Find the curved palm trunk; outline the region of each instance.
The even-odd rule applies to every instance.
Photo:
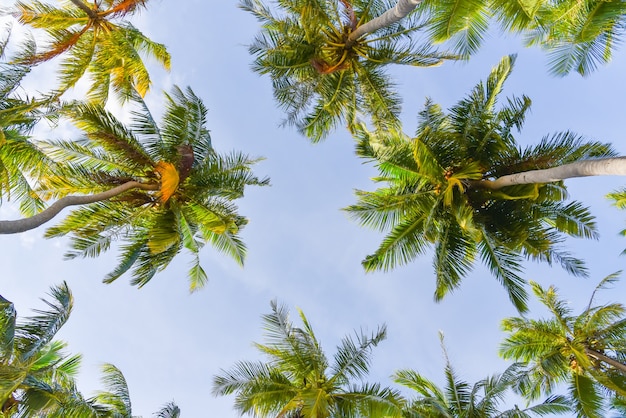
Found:
[[[603,354],[589,348],[585,348],[585,353],[589,356],[608,364],[626,375],[626,365],[615,360]]]
[[[106,191],[92,195],[78,196],[66,196],[60,199],[41,212],[31,217],[17,220],[0,221],[0,234],[10,234],[22,232],[33,229],[49,221],[66,207],[93,203],[106,200],[119,195],[132,189],[151,190],[159,190],[160,185],[152,183],[142,183],[135,181],[130,181]]]
[[[95,19],[98,17],[96,12],[91,8],[80,0],[70,0],[71,2],[86,13],[90,18]]]
[[[145,6],[145,3],[149,0],[125,0],[113,7],[101,13],[101,16],[108,16],[112,14],[120,14],[124,15],[133,11],[139,7]]]
[[[579,161],[548,169],[534,170],[503,176],[495,180],[482,180],[470,182],[472,186],[493,190],[496,190],[508,186],[527,184],[547,183],[560,181],[568,178],[607,175],[626,175],[626,157],[616,157],[614,158],[604,158],[600,159]]]
[[[147,0],[125,0],[116,6],[99,14],[97,11],[91,8],[81,0],[70,0],[73,4],[85,12],[89,17],[93,19],[119,13],[129,12],[140,6],[144,6]]]
[[[367,34],[397,22],[404,18],[412,11],[413,11],[422,0],[398,0],[397,5],[383,13],[382,15],[356,28],[356,30],[350,33],[346,42],[346,47],[352,46],[358,39]]]

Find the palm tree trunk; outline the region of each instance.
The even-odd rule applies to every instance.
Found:
[[[471,185],[475,187],[496,190],[508,186],[524,184],[532,184],[556,182],[570,178],[579,177],[607,175],[626,175],[626,157],[616,157],[614,158],[605,158],[579,161],[548,169],[534,170],[503,176],[494,180],[486,180],[472,181]]]
[[[97,15],[95,11],[84,3],[83,2],[82,0],[70,0],[71,2],[86,13],[89,17],[93,19],[97,18]]]
[[[108,16],[112,14],[116,14],[124,15],[133,11],[139,7],[145,7],[145,3],[149,0],[124,0],[115,6],[105,11],[100,14],[101,17]]]
[[[589,348],[585,348],[585,353],[589,356],[608,364],[619,370],[622,373],[626,374],[626,365],[615,360],[596,351]]]
[[[356,30],[350,33],[346,42],[346,48],[351,47],[358,39],[367,34],[397,22],[404,18],[412,11],[413,11],[422,0],[398,0],[397,5],[388,10],[378,17],[369,21],[362,25],[357,27]]]
[[[17,220],[0,221],[0,234],[10,234],[22,232],[33,229],[45,223],[50,220],[66,207],[93,203],[106,200],[119,195],[132,189],[151,190],[158,190],[160,186],[154,183],[142,183],[135,181],[130,181],[106,191],[92,195],[76,196],[66,196],[60,199],[41,212],[31,217]]]

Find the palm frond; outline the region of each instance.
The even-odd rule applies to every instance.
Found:
[[[179,418],[181,413],[180,408],[172,401],[170,401],[159,410],[155,415],[155,417],[160,418]]]
[[[102,367],[103,376],[102,381],[107,390],[99,392],[95,398],[97,402],[111,408],[114,413],[123,416],[131,416],[132,412],[131,402],[129,394],[128,387],[125,377],[118,368],[111,364],[104,364]]]
[[[0,363],[5,364],[13,354],[14,341],[16,322],[16,311],[13,303],[7,300],[0,295]]]
[[[579,416],[583,416],[591,418],[601,418],[606,416],[603,406],[603,397],[594,382],[586,376],[573,373],[570,384],[569,389],[571,399],[574,401],[573,406],[574,409]]]
[[[37,315],[26,318],[25,322],[19,325],[16,331],[15,343],[18,350],[22,361],[26,361],[38,353],[41,348],[50,342],[56,333],[66,322],[72,310],[73,304],[73,297],[70,290],[65,282],[60,285],[51,287],[49,295],[51,296],[52,301],[42,299],[45,304],[49,307],[49,310],[36,310]]]
[[[481,0],[464,1],[456,0],[444,0],[446,1],[427,2],[426,6],[428,10],[430,18],[428,28],[429,33],[435,42],[441,42],[448,39],[454,46],[455,51],[463,55],[468,55],[476,52],[482,41],[486,33],[489,16],[488,2]]]
[[[386,338],[386,327],[382,325],[370,338],[362,333],[356,335],[356,341],[349,337],[343,338],[334,357],[334,364],[331,369],[332,373],[331,381],[336,380],[342,383],[351,379],[361,379],[368,373],[371,349],[377,346],[380,342]]]
[[[498,245],[485,233],[483,233],[483,240],[479,243],[479,247],[481,258],[488,267],[492,273],[501,283],[507,292],[511,301],[517,309],[521,312],[527,311],[527,293],[524,287],[526,282],[518,274],[521,270],[521,260],[519,256],[507,249]]]

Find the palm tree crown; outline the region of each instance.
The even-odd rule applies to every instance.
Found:
[[[0,410],[3,416],[38,416],[42,413],[50,416],[59,411],[64,403],[76,403],[79,395],[76,393],[74,379],[80,364],[80,355],[67,355],[64,351],[66,343],[53,339],[55,335],[68,319],[73,305],[73,297],[66,283],[59,286],[52,287],[50,292],[51,300],[44,300],[49,309],[36,311],[37,314],[18,323],[15,309],[12,303],[0,296]]]
[[[491,179],[527,170],[552,167],[590,157],[613,156],[614,152],[607,145],[583,140],[568,131],[545,138],[536,146],[523,149],[517,146],[513,133],[514,129],[521,129],[531,100],[526,97],[509,99],[507,104],[497,111],[495,105],[503,84],[510,73],[514,62],[513,57],[506,57],[492,72],[486,83],[477,85],[469,96],[451,108],[448,115],[429,100],[420,115],[419,124],[415,137],[411,138],[395,130],[370,132],[363,126],[354,129],[360,141],[358,151],[361,156],[376,162],[381,175],[375,179],[388,185],[373,192],[357,191],[359,202],[345,209],[363,225],[390,231],[376,252],[362,261],[367,270],[388,269],[411,261],[433,244],[436,276],[436,299],[440,300],[448,292],[458,287],[462,278],[471,270],[477,257],[486,265],[506,289],[511,300],[520,311],[525,311],[527,297],[524,280],[520,275],[524,258],[560,264],[573,274],[587,274],[581,261],[574,258],[559,247],[565,234],[589,238],[597,236],[594,222],[588,210],[578,202],[564,203],[566,188],[561,180],[549,183],[516,185],[493,190],[486,185]]]
[[[344,338],[334,357],[334,363],[330,364],[313,332],[310,324],[302,312],[299,312],[304,328],[293,327],[289,319],[287,310],[273,301],[271,313],[263,317],[269,344],[255,344],[260,351],[269,357],[269,362],[239,362],[231,370],[225,371],[214,378],[214,395],[225,395],[236,393],[235,408],[242,414],[253,414],[260,417],[274,416],[300,418],[400,417],[400,397],[396,391],[373,384],[352,384],[350,380],[363,378],[368,372],[371,349],[385,338],[385,327],[381,328],[370,337],[360,334],[356,339]]]
[[[459,378],[451,364],[443,343],[442,333],[440,336],[446,364],[444,370],[446,386],[442,389],[432,381],[413,370],[401,370],[396,372],[393,377],[395,382],[413,390],[417,393],[416,397],[408,402],[405,408],[405,418],[419,418],[423,417],[434,418],[489,418],[493,417],[528,418],[553,414],[560,414],[570,412],[570,407],[566,399],[561,396],[554,396],[547,399],[542,403],[531,406],[521,410],[517,406],[504,412],[500,408],[507,396],[518,380],[519,365],[515,364],[510,366],[502,373],[482,379],[473,385]]]
[[[428,44],[415,41],[416,32],[422,28],[422,24],[410,15],[404,19],[359,37],[350,37],[362,26],[395,5],[389,0],[283,0],[276,3],[277,14],[259,0],[241,0],[241,7],[254,15],[262,23],[262,30],[249,48],[255,58],[253,70],[271,76],[276,102],[287,111],[286,123],[294,125],[314,142],[322,139],[341,122],[351,124],[359,113],[367,114],[377,126],[397,125],[400,100],[383,68],[389,64],[401,64],[419,66],[437,66],[445,59],[457,59],[454,55],[438,52]]]
[[[83,418],[133,418],[128,388],[126,381],[121,371],[111,364],[104,364],[103,369],[103,381],[107,390],[99,392],[95,397],[85,399],[76,386],[75,377],[80,366],[81,355],[70,356],[65,353],[66,343],[52,339],[69,318],[73,305],[73,296],[66,283],[51,288],[50,296],[53,300],[44,300],[49,310],[36,310],[36,315],[21,321],[16,321],[16,312],[12,303],[0,296],[0,416],[7,418],[12,417]],[[174,402],[169,402],[155,415],[162,418],[179,418],[180,410]]]
[[[81,205],[56,226],[47,230],[46,237],[71,234],[73,250],[67,253],[67,257],[94,257],[108,249],[114,240],[123,240],[119,265],[104,280],[109,283],[132,269],[132,283],[143,287],[159,270],[163,270],[184,246],[195,257],[188,275],[191,291],[201,287],[208,278],[199,263],[198,253],[207,241],[242,264],[245,256],[245,247],[238,234],[247,221],[231,202],[242,196],[246,185],[268,185],[268,179],[260,179],[252,174],[251,167],[257,160],[235,152],[224,156],[216,153],[205,125],[207,111],[202,102],[190,89],[183,91],[175,87],[171,95],[166,95],[166,112],[159,127],[142,100],[136,97],[139,110],[133,112],[133,123],[130,129],[99,105],[76,103],[66,108],[65,112],[86,135],[79,141],[60,140],[43,143],[43,147],[55,164],[55,174],[39,180],[48,197],[58,199],[54,204],[34,217],[15,221],[0,221],[0,232],[9,233],[29,229],[44,223],[66,206]]]
[[[160,418],[179,418],[181,413],[180,408],[172,401],[173,402],[169,402],[160,409],[155,415],[155,417]]]
[[[65,1],[63,7],[58,8],[46,2],[34,0],[28,2],[17,1],[15,13],[20,22],[46,31],[50,38],[50,43],[45,51],[32,55],[24,60],[30,64],[44,62],[63,54],[68,54],[61,63],[60,85],[54,94],[58,96],[75,85],[86,72],[90,73],[92,83],[87,95],[90,100],[103,103],[108,99],[110,85],[123,101],[129,99],[136,89],[143,97],[151,85],[149,74],[141,58],[142,53],[154,58],[168,70],[170,66],[170,56],[164,45],[153,42],[125,20],[114,24],[115,20],[127,17],[145,7],[147,0],[103,0],[85,3],[81,0],[73,0]]]
[[[0,38],[0,104],[0,201],[12,199],[19,202],[21,211],[24,215],[31,216],[43,209],[44,201],[34,189],[31,184],[31,179],[45,175],[47,158],[43,153],[30,139],[30,132],[36,123],[43,115],[42,107],[44,103],[28,97],[22,97],[15,93],[25,76],[30,72],[30,65],[11,62],[19,58],[8,59],[6,63],[4,54],[10,38],[10,28],[4,37]],[[21,56],[29,55],[36,49],[32,39],[27,38],[20,48],[22,52]]]
[[[618,303],[594,305],[595,292],[618,279],[615,273],[602,280],[593,293],[587,307],[578,315],[574,315],[567,302],[561,299],[553,285],[546,290],[536,283],[532,283],[533,291],[541,303],[549,309],[551,319],[534,319],[523,317],[514,317],[503,320],[502,326],[509,334],[501,346],[501,354],[504,358],[522,362],[527,368],[524,378],[518,381],[518,389],[530,399],[535,399],[545,392],[550,393],[558,383],[567,382],[572,403],[580,417],[605,417],[605,393],[611,394],[622,407],[626,406],[626,307]]]
[[[427,29],[434,42],[451,41],[456,51],[463,54],[470,54],[477,51],[487,32],[490,20],[496,20],[504,31],[522,34],[526,46],[538,45],[548,52],[549,68],[554,75],[564,75],[574,71],[586,76],[600,66],[610,61],[623,35],[626,22],[626,5],[620,1],[584,0],[544,0],[522,1],[494,0],[490,1],[478,0],[469,0],[450,2],[431,0],[426,0],[418,10],[428,22]]]

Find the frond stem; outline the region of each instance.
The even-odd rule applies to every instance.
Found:
[[[599,352],[589,348],[585,348],[585,353],[589,356],[608,364],[619,370],[622,374],[626,374],[626,364],[621,363]]]

